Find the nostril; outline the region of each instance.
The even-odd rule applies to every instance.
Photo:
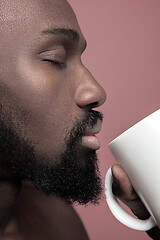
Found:
[[[98,107],[99,103],[98,105],[98,101],[94,101],[96,102],[91,103],[85,106],[87,107],[94,108]]]

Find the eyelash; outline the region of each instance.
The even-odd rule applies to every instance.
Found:
[[[63,69],[67,67],[67,66],[66,62],[60,62],[47,59],[43,59],[43,61],[48,63],[52,65],[57,65],[59,67]]]

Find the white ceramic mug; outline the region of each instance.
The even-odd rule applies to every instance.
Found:
[[[141,220],[134,217],[125,212],[119,204],[112,192],[112,184],[113,178],[111,168],[107,172],[105,180],[105,188],[106,200],[111,211],[116,218],[125,225],[129,227],[137,230],[146,231],[156,226],[160,227],[160,109],[159,109],[130,128],[114,140],[109,144],[109,148],[116,160],[123,168],[126,172],[129,177],[134,188],[140,198],[149,212],[151,217],[146,220]]]

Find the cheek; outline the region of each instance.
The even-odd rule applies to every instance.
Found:
[[[58,153],[64,151],[66,147],[65,142],[65,138],[68,139],[71,128],[72,130],[73,124],[72,119],[74,115],[75,109],[74,96],[74,89],[66,84],[67,82],[65,78],[65,82],[61,75],[57,74],[52,75],[48,72],[44,72],[39,68],[30,68],[22,65],[23,72],[20,70],[15,73],[14,78],[14,82],[8,81],[8,88],[10,89],[10,93],[6,99],[9,99],[8,106],[12,106],[12,109],[14,109],[14,117],[12,120],[14,123],[15,128],[18,134],[20,134],[23,139],[31,141],[35,148],[36,152],[52,157],[57,156]]]
[[[24,63],[22,59],[19,64],[17,68],[18,75],[17,79],[18,79],[17,83],[14,89],[22,100],[23,105],[31,111],[36,112],[41,112],[42,109],[48,109],[52,108],[52,111],[58,109],[61,111],[68,112],[71,108],[76,106],[75,101],[75,96],[74,96],[76,88],[74,81],[75,80],[71,80],[69,74],[65,71],[56,68],[46,63],[38,61],[32,64],[25,62]]]
[[[22,98],[22,101],[26,108],[30,108],[30,111],[40,111],[41,107],[41,106],[46,107],[50,104],[50,102],[54,100],[55,102],[59,101],[60,93],[62,84],[63,84],[62,80],[62,76],[59,75],[56,71],[52,74],[47,69],[44,69],[43,64],[41,65],[39,62],[31,64],[26,61],[19,59],[19,63],[17,65],[17,83],[15,87],[15,91],[17,91],[17,95]]]

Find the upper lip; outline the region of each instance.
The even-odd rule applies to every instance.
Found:
[[[99,118],[97,122],[92,128],[89,127],[88,126],[84,135],[85,136],[92,136],[99,133],[101,131],[102,123],[102,122]]]

